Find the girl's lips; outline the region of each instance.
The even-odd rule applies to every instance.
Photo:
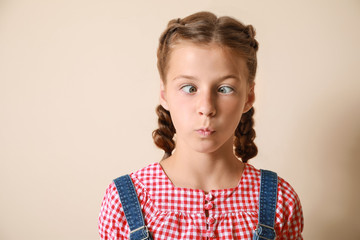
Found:
[[[197,132],[203,136],[208,136],[215,132],[216,131],[211,130],[207,128],[204,128],[196,130]]]

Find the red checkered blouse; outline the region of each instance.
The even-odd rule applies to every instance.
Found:
[[[245,168],[238,186],[234,188],[210,191],[207,195],[203,190],[175,187],[167,177],[159,163],[154,163],[130,175],[136,189],[147,227],[155,240],[182,239],[242,239],[251,240],[258,221],[258,199],[260,184],[260,171],[249,164],[245,164]],[[277,210],[276,211],[276,228],[277,240],[284,239],[302,239],[303,219],[302,210],[299,198],[293,188],[283,179],[279,177]],[[107,189],[102,203],[99,218],[99,232],[102,239],[129,239],[129,230],[115,185],[111,183]]]

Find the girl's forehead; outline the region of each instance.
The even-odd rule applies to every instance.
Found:
[[[171,49],[170,54],[175,51],[183,49],[194,49],[205,50],[209,51],[210,50],[219,51],[223,51],[224,53],[231,54],[231,49],[230,49],[227,47],[214,42],[208,43],[196,43],[186,40],[180,40],[182,41],[177,41],[176,43],[172,45]]]
[[[243,75],[247,75],[247,68],[245,60],[239,53],[234,50],[216,43],[203,44],[193,43],[189,41],[181,41],[173,46],[170,55],[168,59],[168,63],[167,70],[172,72],[172,70],[186,69],[190,70],[193,66],[193,64],[198,64],[197,66],[201,68],[208,65],[215,65],[214,69],[220,69],[234,73]],[[223,66],[222,68],[218,66]],[[209,70],[214,70],[212,68]]]

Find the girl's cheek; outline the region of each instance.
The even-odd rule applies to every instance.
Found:
[[[243,101],[241,101],[243,100],[235,97],[231,97],[231,98],[222,99],[222,101],[219,101],[219,104],[226,109],[230,109],[229,110],[233,108],[237,108],[241,106]]]

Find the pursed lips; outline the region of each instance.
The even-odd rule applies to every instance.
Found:
[[[215,131],[209,128],[202,128],[195,130],[200,134],[204,136],[208,136],[214,133]]]

